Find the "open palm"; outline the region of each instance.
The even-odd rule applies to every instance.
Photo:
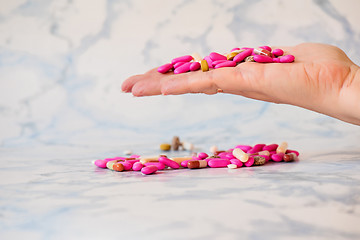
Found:
[[[295,63],[264,63],[247,62],[241,63],[235,67],[214,69],[207,72],[198,71],[179,74],[168,73],[162,74],[153,69],[144,74],[132,76],[123,82],[122,88],[123,92],[132,92],[133,96],[168,95],[195,93],[216,94],[220,89],[225,93],[236,94],[255,99],[272,102],[295,105],[335,117],[356,124],[360,124],[360,89],[359,68],[346,55],[343,51],[336,47],[324,44],[305,43],[292,47],[280,47],[288,54],[295,55]],[[358,112],[354,115],[353,105]]]

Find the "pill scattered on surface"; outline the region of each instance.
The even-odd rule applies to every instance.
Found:
[[[178,163],[166,157],[162,157],[164,156],[160,157],[159,158],[159,162],[164,164],[164,165],[169,167],[173,169],[178,169],[180,167]]]
[[[152,174],[154,173],[158,170],[157,166],[153,165],[149,166],[147,166],[142,168],[141,170],[141,174],[142,173],[146,175]]]
[[[160,149],[163,151],[170,151],[171,149],[171,145],[166,143],[162,143],[164,144],[160,144]]]
[[[191,160],[187,162],[187,167],[190,169],[194,169],[203,168],[207,167],[208,163],[206,160]]]
[[[231,169],[235,169],[239,167],[235,164],[230,164],[226,166]]]
[[[248,161],[249,157],[249,155],[243,151],[243,150],[239,148],[235,148],[232,153],[233,156],[238,159],[242,162],[244,163]]]
[[[192,156],[176,157],[169,158],[165,155],[153,156],[142,156],[135,154],[128,157],[117,157],[100,159],[93,161],[94,165],[100,168],[106,168],[114,170],[116,172],[135,171],[141,171],[142,174],[147,175],[154,173],[157,171],[167,171],[181,168],[183,169],[190,168],[188,169],[215,168],[226,168],[236,169],[244,166],[249,167],[266,165],[269,161],[278,162],[297,162],[299,159],[299,151],[288,149],[288,142],[283,142],[280,144],[267,144],[260,143],[253,146],[247,145],[238,145],[227,150],[218,150],[216,145],[212,146],[211,149],[212,155],[210,156],[206,152],[193,153]],[[175,136],[175,142],[180,145],[188,145],[186,142],[180,143],[179,137]]]

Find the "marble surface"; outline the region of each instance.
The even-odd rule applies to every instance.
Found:
[[[242,1],[200,0],[152,1],[138,0],[60,1],[0,0],[0,239],[273,239],[360,239],[360,146],[360,127],[296,107],[262,102],[225,94],[210,96],[194,94],[137,98],[120,92],[121,82],[129,76],[143,72],[176,56],[197,52],[204,55],[212,51],[226,52],[233,47],[267,45],[293,45],[303,42],[319,42],[332,44],[342,48],[356,64],[360,65],[360,33],[359,16],[360,2],[356,0],[287,1],[275,0]],[[208,151],[213,144],[224,150],[239,144],[276,143],[287,140],[289,147],[301,151],[300,162],[272,164],[256,168],[187,170],[165,171],[148,177],[134,172],[118,173],[97,168],[91,165],[91,160],[122,155],[127,148],[141,155],[159,154],[159,143],[169,142],[174,135],[195,144],[197,151]],[[190,154],[182,151],[170,153],[178,156]]]

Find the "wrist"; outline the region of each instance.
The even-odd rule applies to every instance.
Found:
[[[353,124],[360,125],[360,69],[357,65],[353,65],[347,79],[346,79],[340,92],[339,93],[339,103],[340,115],[339,119],[340,119]]]

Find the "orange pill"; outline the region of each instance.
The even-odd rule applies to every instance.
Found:
[[[115,163],[113,166],[113,170],[116,171],[120,172],[124,170],[124,167],[122,163]]]

